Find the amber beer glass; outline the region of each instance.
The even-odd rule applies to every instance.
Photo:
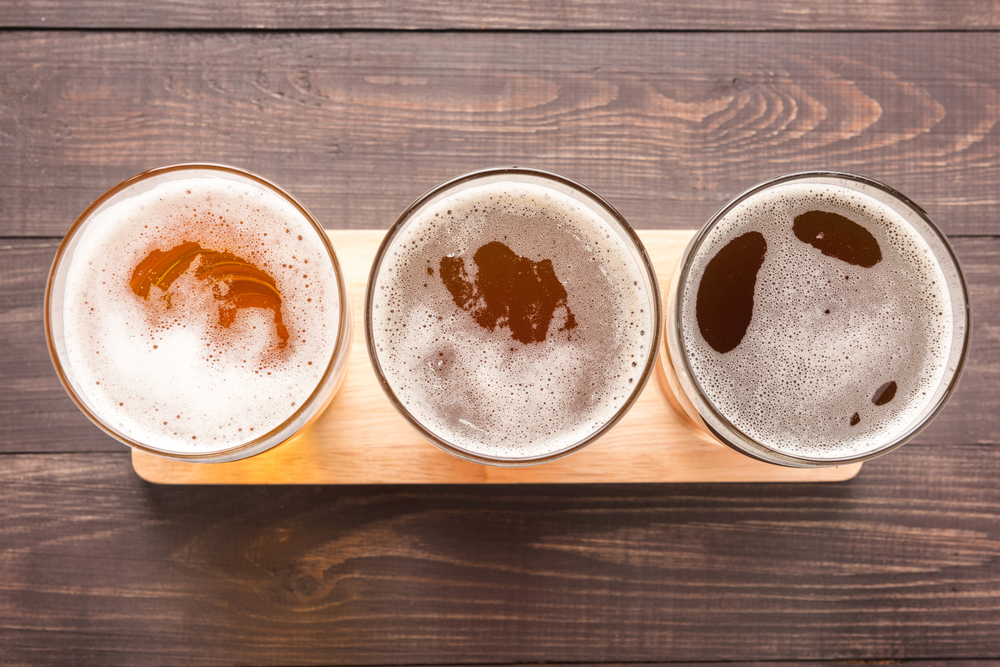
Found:
[[[338,389],[347,367],[352,325],[348,288],[334,250],[321,226],[297,199],[270,181],[244,170],[212,164],[183,164],[150,170],[120,183],[100,197],[78,219],[61,244],[51,270],[45,298],[45,329],[50,353],[58,376],[76,405],[101,429],[131,447],[164,457],[193,462],[226,462],[259,454],[291,438],[322,412]]]
[[[607,431],[632,405],[654,367],[659,338],[660,302],[655,273],[643,246],[624,218],[606,201],[582,185],[555,174],[521,167],[469,173],[436,187],[409,207],[387,233],[372,267],[366,299],[365,326],[370,357],[376,374],[392,404],[428,441],[461,458],[485,464],[517,466],[543,463],[577,451]]]
[[[677,265],[666,299],[662,381],[669,397],[690,420],[711,432],[719,441],[751,457],[771,463],[794,467],[834,466],[868,459],[895,449],[917,434],[943,407],[957,385],[969,350],[970,312],[966,285],[954,250],[922,209],[893,189],[864,177],[841,173],[815,172],[787,175],[756,186],[728,203],[691,241]]]

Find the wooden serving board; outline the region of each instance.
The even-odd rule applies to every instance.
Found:
[[[726,448],[679,417],[669,405],[657,381],[652,378],[631,410],[610,432],[580,452],[546,464],[524,468],[502,468],[475,464],[453,457],[427,442],[396,412],[377,383],[364,342],[363,306],[367,276],[384,231],[329,231],[330,236],[350,283],[354,320],[354,341],[345,383],[326,412],[299,436],[276,448],[252,458],[229,463],[199,464],[174,461],[133,450],[133,467],[144,480],[165,484],[382,484],[716,482],[799,482],[842,481],[856,476],[862,464],[820,469],[790,469],[758,462]],[[677,259],[694,231],[644,231],[639,233],[656,268],[662,290],[666,288]]]

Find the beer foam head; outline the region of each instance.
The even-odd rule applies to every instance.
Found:
[[[209,454],[235,448],[270,433],[311,397],[331,361],[338,337],[340,307],[337,277],[331,258],[317,231],[296,207],[274,192],[251,181],[201,172],[179,180],[167,180],[97,211],[78,236],[67,271],[62,311],[67,371],[79,395],[94,413],[127,438],[155,449],[174,454]],[[231,321],[223,325],[217,298],[232,286],[225,279],[212,286],[196,277],[199,258],[166,289],[153,286],[147,300],[130,289],[130,278],[141,261],[155,251],[165,251],[187,242],[232,255],[272,277],[282,300],[280,310],[288,340],[280,337],[274,310],[257,307],[239,307]]]
[[[437,438],[473,454],[491,458],[522,459],[550,455],[582,442],[613,420],[642,382],[654,346],[656,289],[603,209],[540,183],[505,179],[453,189],[422,204],[390,237],[369,292],[369,335],[376,362],[401,407]],[[497,248],[507,246],[506,258],[539,273],[551,271],[565,290],[565,300],[555,308],[543,339],[528,342],[512,321],[488,318],[486,311],[460,307],[459,288],[449,289],[441,269],[459,264],[471,295],[479,277],[482,247]]]
[[[844,186],[790,181],[756,192],[730,209],[708,233],[689,261],[689,277],[680,296],[682,342],[691,372],[706,399],[736,429],[772,450],[808,459],[841,459],[876,451],[907,433],[933,403],[947,368],[955,334],[947,281],[927,242],[904,216],[877,198]],[[709,344],[698,323],[699,286],[712,259],[731,242],[751,232],[762,235],[767,247],[752,290],[752,318],[739,345],[723,354]],[[815,211],[840,216],[864,228],[877,242],[881,257],[878,261],[865,250],[845,243],[842,257],[820,250],[833,234],[812,230],[808,243],[794,233],[795,222],[815,218]]]

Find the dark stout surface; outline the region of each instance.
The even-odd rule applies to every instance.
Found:
[[[895,381],[889,381],[878,388],[873,396],[872,401],[875,405],[880,406],[887,404],[894,398],[897,390],[897,385]]]
[[[678,312],[685,364],[705,398],[730,426],[712,425],[725,439],[746,435],[772,451],[833,463],[877,451],[914,429],[947,392],[967,342],[964,288],[950,289],[951,281],[961,281],[947,251],[933,250],[902,212],[853,185],[853,179],[796,176],[756,188],[726,208],[701,235],[684,266],[687,279],[678,287]],[[733,340],[723,347],[711,336],[720,333],[706,326],[705,310],[714,315],[713,308],[741,323]],[[887,408],[871,403],[872,391],[891,377],[898,382],[898,398]],[[758,254],[740,251],[750,232],[760,233]],[[746,292],[740,303],[729,303],[717,295]],[[857,412],[861,422],[846,417]]]
[[[799,240],[814,246],[825,255],[839,259],[851,265],[870,268],[882,260],[881,250],[877,240],[866,228],[856,222],[836,213],[816,210],[808,212],[796,217],[793,226],[793,231]]]
[[[737,348],[745,335],[753,316],[754,292],[758,272],[764,261],[768,244],[760,232],[748,232],[732,240],[709,261],[699,283],[696,308],[698,324],[702,335],[712,348],[722,354]]]

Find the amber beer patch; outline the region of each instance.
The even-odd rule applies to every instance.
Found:
[[[176,279],[189,270],[196,259],[200,261],[194,275],[211,289],[218,306],[219,325],[228,328],[234,323],[238,309],[246,308],[260,308],[273,311],[277,334],[282,348],[286,346],[289,335],[282,318],[280,293],[273,278],[253,264],[229,252],[219,252],[203,248],[197,242],[185,242],[165,251],[158,249],[152,251],[135,267],[130,282],[131,289],[136,295],[149,300],[152,287],[160,288],[169,308],[170,288]]]

